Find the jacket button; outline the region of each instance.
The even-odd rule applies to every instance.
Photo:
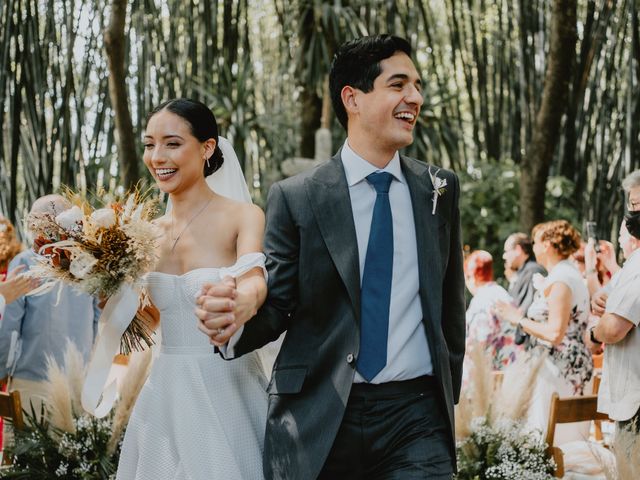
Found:
[[[351,353],[350,352],[347,356],[346,361],[347,359],[347,363],[352,364],[354,360],[354,355]]]

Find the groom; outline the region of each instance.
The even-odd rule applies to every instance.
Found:
[[[269,405],[264,448],[264,472],[266,479],[449,479],[455,467],[453,405],[459,398],[465,339],[464,288],[458,203],[459,185],[455,174],[398,154],[398,150],[412,144],[414,128],[423,102],[420,77],[410,57],[412,49],[406,40],[386,34],[356,39],[343,45],[334,58],[330,75],[330,88],[334,109],[348,136],[337,156],[313,170],[275,184],[269,192],[265,244],[270,288],[266,302],[249,322],[230,311],[236,293],[232,283],[212,285],[199,301],[201,326],[218,346],[223,344],[234,334],[225,350],[227,358],[253,351],[287,332],[268,387]]]

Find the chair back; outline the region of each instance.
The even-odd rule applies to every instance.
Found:
[[[553,393],[551,402],[548,426],[546,435],[547,451],[550,457],[554,459],[557,465],[556,473],[556,477],[562,477],[564,474],[562,451],[558,448],[553,446],[556,425],[559,424],[599,420],[609,420],[608,415],[597,411],[597,395],[578,396],[572,397],[560,398],[557,393]]]
[[[0,392],[0,417],[7,419],[11,419],[14,429],[24,429],[24,424],[20,395],[18,391],[13,391],[11,392]]]

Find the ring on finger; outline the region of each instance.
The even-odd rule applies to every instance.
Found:
[[[225,329],[221,327],[217,329],[217,334],[219,335],[223,334]]]

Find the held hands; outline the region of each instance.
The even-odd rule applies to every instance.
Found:
[[[14,269],[7,275],[7,279],[3,282],[0,282],[0,294],[4,296],[6,303],[8,304],[29,292],[38,287],[39,281],[31,277],[20,274],[26,268],[23,264]]]
[[[507,321],[512,324],[517,325],[523,317],[523,313],[516,307],[509,303],[502,301],[497,301],[492,309],[493,313],[502,321]]]
[[[199,320],[198,326],[199,330],[209,337],[212,344],[219,346],[225,345],[240,326],[236,321],[236,314],[238,305],[239,295],[236,286],[236,282],[234,278],[226,275],[221,282],[205,284],[202,289],[201,294],[196,301],[197,308],[195,313]]]

